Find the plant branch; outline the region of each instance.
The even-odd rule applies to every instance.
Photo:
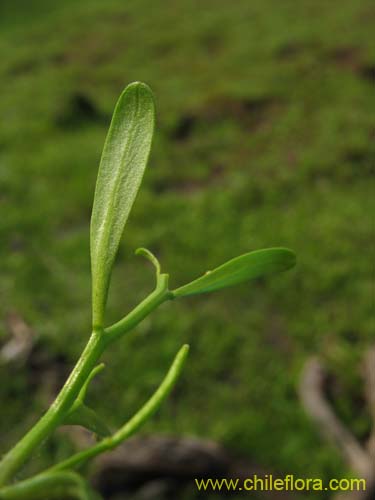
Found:
[[[109,344],[116,340],[134,327],[154,310],[154,309],[167,300],[173,299],[173,295],[168,288],[168,280],[169,276],[166,274],[159,274],[155,290],[142,302],[137,306],[125,317],[113,325],[104,330],[106,342]]]
[[[3,458],[0,463],[0,485],[6,484],[21,467],[25,462],[35,447],[36,447],[49,436],[62,421],[79,393],[87,378],[90,374],[97,360],[103,352],[104,346],[102,339],[102,332],[93,332],[82,354],[61,391],[54,402],[43,416],[35,425]]]
[[[140,410],[112,436],[104,439],[92,447],[76,454],[64,461],[50,468],[47,472],[52,472],[70,469],[81,465],[97,455],[116,447],[133,434],[157,411],[176,383],[181,372],[188,353],[189,345],[184,345],[177,354],[166,376],[156,391]]]
[[[0,463],[0,486],[6,484],[22,466],[36,447],[48,437],[62,422],[90,376],[99,358],[109,344],[116,340],[132,329],[163,302],[171,298],[171,294],[168,290],[168,275],[163,274],[159,276],[156,288],[152,293],[124,318],[114,325],[106,329],[93,332],[82,354],[57,398],[44,415],[26,435],[4,456]]]
[[[93,492],[84,479],[76,473],[71,471],[60,471],[55,473],[40,474],[30,479],[24,480],[14,485],[0,489],[0,500],[39,500],[42,498],[54,499],[53,498],[59,499],[69,497],[79,500],[98,500],[101,498],[97,493]]]

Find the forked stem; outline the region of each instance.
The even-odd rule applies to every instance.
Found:
[[[54,494],[65,494],[70,493],[82,500],[89,500],[89,496],[86,484],[72,469],[81,465],[97,455],[117,447],[122,442],[136,432],[158,409],[175,385],[181,372],[189,350],[189,345],[184,345],[177,354],[166,376],[158,388],[151,397],[137,413],[113,435],[104,439],[92,447],[76,454],[32,478],[20,482],[14,485],[0,489],[0,500],[21,500],[41,498],[40,494],[48,494],[48,498],[54,498]]]
[[[169,394],[174,386],[181,372],[189,350],[189,345],[184,345],[177,354],[166,376],[158,388],[152,396],[136,414],[113,435],[102,440],[98,443],[90,448],[74,455],[47,470],[47,472],[53,472],[72,469],[83,464],[97,455],[114,448],[137,431],[158,409],[162,403]]]
[[[156,289],[124,318],[109,328],[93,332],[83,352],[65,384],[54,402],[43,416],[34,426],[2,459],[0,463],[0,487],[8,482],[24,464],[34,449],[44,441],[63,421],[65,417],[91,373],[98,360],[108,345],[116,340],[132,329],[162,303],[172,297],[168,287],[168,275],[162,274],[158,277]]]

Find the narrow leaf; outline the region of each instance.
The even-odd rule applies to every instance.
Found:
[[[116,432],[111,436],[107,437],[92,447],[79,452],[65,460],[51,467],[48,471],[52,472],[75,468],[85,463],[94,457],[104,452],[115,448],[132,435],[158,410],[162,403],[169,394],[175,385],[180,375],[188,354],[189,349],[189,345],[184,345],[177,354],[163,381],[151,397],[132,418],[128,421]]]
[[[89,385],[93,378],[104,369],[105,365],[101,363],[94,368],[88,376],[79,393],[62,423],[64,425],[77,425],[82,426],[101,437],[109,436],[110,432],[104,421],[101,418],[93,409],[88,406],[84,402]]]
[[[78,396],[77,397],[76,402],[83,403],[86,396],[86,395],[89,385],[95,376],[99,374],[105,367],[105,363],[100,363],[100,364],[94,367],[87,378],[80,391]]]
[[[155,113],[153,97],[150,89],[144,84],[137,82],[127,86],[118,100],[104,147],[101,159],[96,186],[91,222],[90,241],[93,296],[93,326],[102,326],[112,266],[116,255],[123,230],[142,180],[150,151],[154,127]]]
[[[296,260],[294,252],[286,248],[271,248],[247,253],[230,260],[222,265],[191,282],[177,289],[172,292],[175,297],[185,296],[210,292],[235,285],[268,274],[287,270],[295,265]]]
[[[89,407],[84,404],[79,404],[68,414],[64,420],[63,425],[76,425],[81,426],[87,429],[100,437],[104,437],[110,435],[110,431],[105,423],[95,411]]]

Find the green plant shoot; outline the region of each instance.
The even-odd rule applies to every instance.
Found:
[[[91,220],[90,244],[92,275],[92,291],[93,327],[102,327],[105,306],[112,267],[118,248],[124,227],[137,193],[139,189],[150,152],[155,120],[154,100],[150,90],[145,84],[135,83],[128,86],[121,95],[117,104],[105,143],[99,168]]]
[[[147,258],[155,267],[156,282],[154,291],[124,317],[112,325],[105,327],[105,312],[112,269],[124,227],[141,183],[150,152],[155,120],[154,98],[148,85],[136,82],[125,88],[117,103],[102,154],[96,186],[91,221],[90,241],[92,280],[92,332],[86,346],[61,391],[46,412],[30,430],[0,461],[0,500],[14,500],[47,498],[64,498],[68,495],[81,500],[98,499],[97,495],[75,470],[94,457],[116,447],[140,428],[157,410],[178,380],[188,352],[188,346],[183,346],[177,354],[163,382],[141,409],[127,422],[123,423],[116,432],[112,432],[94,409],[86,405],[85,396],[92,378],[105,367],[97,364],[102,354],[109,345],[117,341],[136,326],[163,302],[190,295],[212,292],[269,274],[287,270],[295,265],[295,255],[291,250],[284,248],[273,248],[246,253],[230,260],[189,283],[172,290],[169,289],[169,275],[161,272],[161,266],[156,257],[147,249],[138,249],[137,253]],[[60,425],[81,425],[101,437],[97,444],[58,463],[30,478],[12,483],[15,476],[32,454]]]

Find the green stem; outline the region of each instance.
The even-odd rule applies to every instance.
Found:
[[[168,280],[169,276],[166,274],[160,274],[158,278],[156,287],[153,293],[149,295],[146,299],[137,306],[124,318],[113,325],[105,329],[105,337],[107,343],[111,343],[133,328],[144,318],[157,307],[162,303],[173,298],[173,294],[168,289]]]
[[[102,332],[93,332],[82,354],[64,386],[54,402],[48,410],[30,431],[5,455],[0,463],[0,485],[6,484],[21,467],[34,449],[51,434],[62,421],[66,413],[73,403],[86,379],[91,372],[97,360],[103,351]]]
[[[43,416],[35,425],[3,458],[0,463],[0,486],[6,484],[22,466],[35,448],[39,445],[63,422],[64,418],[90,375],[97,361],[107,346],[133,328],[163,302],[171,298],[171,294],[168,289],[168,275],[159,275],[156,289],[149,296],[124,318],[114,325],[104,330],[93,332],[82,354],[61,391],[54,402]]]
[[[76,473],[69,471],[62,471],[49,474],[41,474],[0,490],[0,500],[39,500],[42,498],[55,499],[68,498],[75,498],[78,500],[87,500],[100,497],[94,493],[85,481]]]
[[[189,345],[184,345],[177,354],[166,376],[156,391],[138,412],[112,436],[105,438],[92,447],[76,454],[48,469],[45,473],[61,471],[73,468],[83,464],[97,455],[114,448],[137,431],[157,410],[173,388],[181,372],[189,350]]]

